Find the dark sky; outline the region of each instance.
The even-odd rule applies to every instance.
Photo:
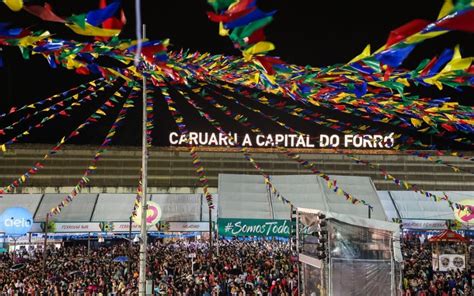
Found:
[[[275,43],[277,48],[273,53],[288,62],[303,65],[322,66],[346,62],[361,52],[365,45],[371,43],[373,51],[383,45],[390,31],[416,18],[435,20],[444,1],[438,0],[400,0],[387,2],[375,1],[326,1],[304,0],[259,0],[259,6],[266,10],[278,10],[274,20],[266,29],[267,38]],[[147,26],[147,37],[154,39],[170,38],[173,49],[186,48],[203,52],[208,51],[213,53],[240,54],[233,48],[230,39],[218,36],[218,25],[207,20],[206,11],[211,10],[205,0],[174,0],[170,1],[146,0],[143,3],[143,20]],[[39,56],[34,56],[28,61],[23,60],[17,49],[5,49],[3,53],[4,67],[0,69],[0,85],[2,92],[0,103],[1,111],[8,110],[12,106],[19,106],[24,103],[37,101],[55,93],[66,90],[91,79],[63,69],[50,69],[45,59]],[[458,33],[450,33],[445,36],[429,41],[418,47],[404,65],[410,68],[418,64],[421,59],[438,54],[445,48],[460,43],[463,55],[474,55],[474,41],[472,34]],[[0,16],[2,20],[25,26],[33,26],[33,29],[47,28],[59,38],[85,39],[73,34],[61,25],[42,22],[25,12],[15,13],[9,11],[4,5],[0,5]],[[68,15],[81,13],[97,7],[98,0],[76,1],[55,0],[50,2],[58,15]],[[123,1],[128,22],[121,36],[127,38],[134,38],[134,0]],[[69,126],[65,123],[46,130],[37,135],[32,135],[29,140],[39,142],[55,142],[55,128],[66,133]],[[118,142],[125,144],[138,144],[139,140],[131,127],[127,127]],[[104,136],[96,132],[77,143],[98,143]],[[163,128],[172,128],[170,114],[160,114]],[[463,98],[463,94],[453,92],[452,95],[463,102],[472,102]],[[138,120],[131,120],[127,125],[138,126]],[[420,90],[429,94],[436,94],[431,90]],[[109,125],[102,128],[104,133]]]

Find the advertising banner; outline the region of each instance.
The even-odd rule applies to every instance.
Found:
[[[77,233],[100,232],[108,232],[113,233],[130,232],[130,222],[67,222],[61,223],[57,223],[51,223],[49,233]],[[148,229],[149,232],[209,232],[209,222],[159,222]],[[34,223],[31,232],[38,233],[44,232],[44,223]],[[140,226],[132,222],[131,229],[132,232],[140,232]]]
[[[446,229],[446,221],[444,220],[403,220],[402,224],[404,229],[415,229],[434,230],[442,230]]]
[[[96,222],[79,222],[77,223],[55,223],[54,226],[54,230],[53,228],[51,232],[60,233],[78,233],[97,232],[101,232],[100,223]]]
[[[148,230],[151,232],[161,231],[164,232],[209,232],[209,222],[161,222],[152,227]],[[113,232],[128,232],[130,227],[129,222],[113,222]],[[132,222],[132,231],[135,232],[140,231],[140,226]]]
[[[33,223],[33,217],[31,213],[27,209],[20,207],[13,207],[11,208],[7,208],[0,216],[0,232],[4,233],[8,236],[20,236],[24,235],[29,232],[32,227]]]
[[[218,223],[219,235],[226,236],[267,236],[288,237],[290,230],[290,220],[279,220],[257,219],[249,219],[219,218]]]

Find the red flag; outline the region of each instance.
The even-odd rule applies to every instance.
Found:
[[[436,24],[437,27],[445,29],[456,30],[474,33],[474,9],[473,11],[472,9],[468,11],[451,18],[445,18],[447,19],[441,21]]]
[[[419,31],[428,25],[429,23],[428,21],[420,19],[416,19],[394,30],[392,30],[387,41],[386,46],[387,47],[388,47],[394,44]]]
[[[24,6],[24,10],[25,10],[31,14],[36,16],[45,21],[58,22],[65,23],[64,19],[56,15],[52,10],[50,4],[46,3],[45,2],[44,6],[36,5],[26,5]]]
[[[448,124],[444,123],[440,125],[445,129],[450,132],[455,132],[457,129],[454,127]]]

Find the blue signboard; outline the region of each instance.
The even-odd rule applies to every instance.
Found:
[[[20,236],[24,235],[29,232],[32,227],[33,223],[33,217],[31,213],[27,209],[19,207],[12,207],[14,208],[9,208],[4,211],[0,217],[0,231],[5,233],[8,236]]]

